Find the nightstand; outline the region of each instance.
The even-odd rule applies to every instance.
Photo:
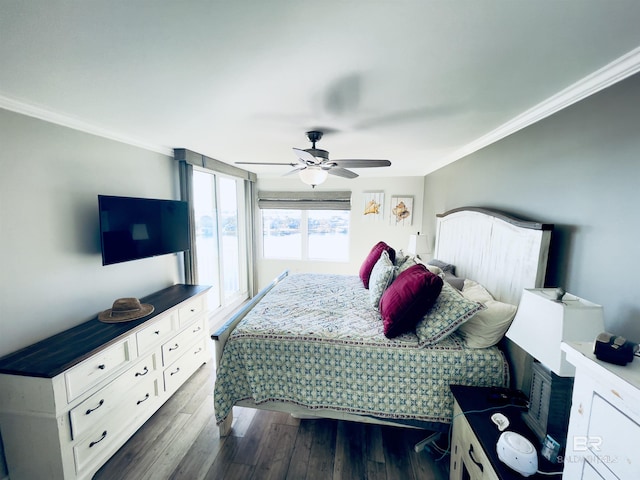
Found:
[[[494,480],[521,479],[525,478],[501,462],[498,458],[496,444],[501,433],[491,419],[491,415],[497,412],[504,414],[509,420],[510,424],[507,430],[521,434],[532,442],[538,452],[539,471],[548,472],[562,472],[562,465],[552,464],[539,454],[540,446],[536,436],[520,417],[525,408],[510,405],[515,392],[504,389],[451,385],[451,390],[455,399],[451,441],[450,480]],[[561,478],[561,474],[551,476],[536,474],[526,478],[533,479],[546,479]]]

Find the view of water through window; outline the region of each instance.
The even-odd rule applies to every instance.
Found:
[[[196,255],[198,283],[213,286],[209,294],[209,304],[214,308],[224,304],[239,294],[244,289],[242,269],[245,262],[240,258],[241,234],[239,227],[239,213],[237,181],[233,179],[214,175],[206,172],[194,171],[193,179],[195,228],[196,234]]]
[[[296,210],[262,209],[263,231],[263,257],[273,259],[290,259],[332,261],[348,261],[350,212],[338,210]]]

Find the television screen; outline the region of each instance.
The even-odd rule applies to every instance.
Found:
[[[98,195],[102,257],[103,265],[111,264],[188,250],[190,246],[188,204],[182,201]]]

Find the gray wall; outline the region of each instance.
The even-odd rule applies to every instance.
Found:
[[[426,176],[425,181],[424,226],[433,229],[435,214],[460,206],[480,206],[496,208],[527,218],[555,224],[547,282],[549,286],[562,286],[569,292],[604,306],[606,329],[640,343],[640,302],[635,283],[640,267],[640,138],[640,73],[574,105],[493,145]]]
[[[141,296],[181,280],[181,263],[176,254],[103,267],[101,263],[97,194],[105,194],[163,198],[178,198],[177,163],[169,157],[0,109],[0,230],[0,256],[2,263],[0,270],[0,356],[79,323],[110,307],[115,298],[126,296]]]
[[[95,316],[99,311],[110,308],[114,299],[127,296],[143,296],[166,286],[183,281],[181,255],[170,255],[103,267],[101,261],[98,225],[97,194],[105,194],[178,199],[177,164],[172,158],[0,109],[0,356],[9,353]],[[7,474],[0,442],[0,479]]]

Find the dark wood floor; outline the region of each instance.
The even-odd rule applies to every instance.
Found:
[[[213,381],[215,373],[212,363],[203,366],[95,475],[95,479],[117,479],[121,480],[162,479],[322,479],[422,479],[445,480],[447,459],[437,462],[427,450],[416,454],[413,446],[427,435],[424,431],[323,419],[313,420],[297,420],[285,414],[235,407],[233,431],[230,436],[220,439],[213,412]]]

